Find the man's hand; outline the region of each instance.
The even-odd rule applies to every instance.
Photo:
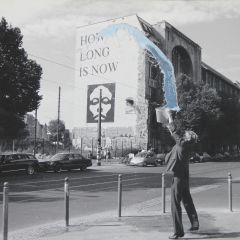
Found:
[[[173,111],[171,109],[167,108],[166,111],[168,115],[168,119],[169,123],[173,123]]]
[[[166,125],[166,126],[170,132],[172,134],[175,130],[175,126],[173,122],[171,122]]]
[[[175,126],[173,120],[172,114],[172,110],[168,109],[166,111],[168,115],[168,124],[166,124],[166,126],[170,132],[172,134],[175,129]]]

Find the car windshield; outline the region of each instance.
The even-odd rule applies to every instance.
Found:
[[[4,159],[4,155],[0,155],[0,164]]]
[[[26,154],[26,158],[31,159],[37,159],[33,156],[35,155],[30,154]]]
[[[67,156],[67,154],[57,154],[55,155],[50,159],[54,161],[55,160],[64,160]]]

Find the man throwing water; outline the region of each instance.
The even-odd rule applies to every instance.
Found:
[[[173,172],[173,178],[171,188],[171,209],[174,231],[173,235],[170,236],[169,239],[177,239],[184,236],[184,231],[182,221],[182,217],[181,202],[182,202],[186,210],[189,219],[191,223],[190,231],[195,231],[199,229],[199,225],[198,216],[190,193],[189,184],[189,160],[192,154],[193,149],[193,145],[198,141],[198,137],[196,133],[192,131],[185,131],[182,133],[176,130],[172,119],[171,112],[169,112],[169,123],[166,125],[175,141],[175,144],[171,151],[166,155],[165,160],[167,164],[166,171],[170,171]]]

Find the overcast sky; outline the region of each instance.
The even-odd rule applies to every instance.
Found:
[[[136,14],[151,24],[166,20],[202,47],[202,60],[233,81],[240,80],[240,0],[234,0],[123,0],[119,1],[115,0],[20,0],[0,0],[0,16],[5,17],[8,23],[15,27],[19,27],[24,35],[23,42],[23,46],[29,54],[29,58],[36,60],[43,67],[43,75],[41,81],[41,93],[43,97],[38,113],[39,121],[43,124],[57,118],[58,87],[61,86],[62,90],[61,107],[61,113],[60,118],[66,123],[66,127],[73,128],[73,110],[74,100],[73,96],[74,86],[74,71],[75,47],[76,27],[105,20],[133,14]]]

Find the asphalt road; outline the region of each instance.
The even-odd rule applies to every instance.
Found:
[[[115,209],[117,214],[117,197],[118,175],[122,173],[123,185],[123,208],[130,205],[157,198],[161,201],[161,174],[164,170],[164,166],[152,167],[135,167],[118,164],[93,166],[83,172],[77,170],[58,173],[49,172],[45,173],[40,173],[32,177],[26,176],[24,172],[4,173],[0,176],[0,183],[2,186],[5,181],[9,182],[10,195],[9,212],[9,227],[10,231],[58,220],[64,220],[64,195],[63,191],[64,185],[64,178],[69,176],[70,190],[70,217],[79,217]],[[230,162],[224,163],[208,162],[206,163],[200,163],[190,164],[191,180],[191,186],[196,205],[200,207],[227,207],[227,178],[228,172],[232,173],[234,181],[233,192],[239,192],[240,188],[238,182],[240,179],[240,162]],[[169,194],[169,188],[171,184],[171,176],[167,174],[166,178],[167,194]],[[234,194],[234,201],[235,207],[240,207],[236,204],[239,202],[240,194]],[[128,213],[123,210],[123,215]]]

